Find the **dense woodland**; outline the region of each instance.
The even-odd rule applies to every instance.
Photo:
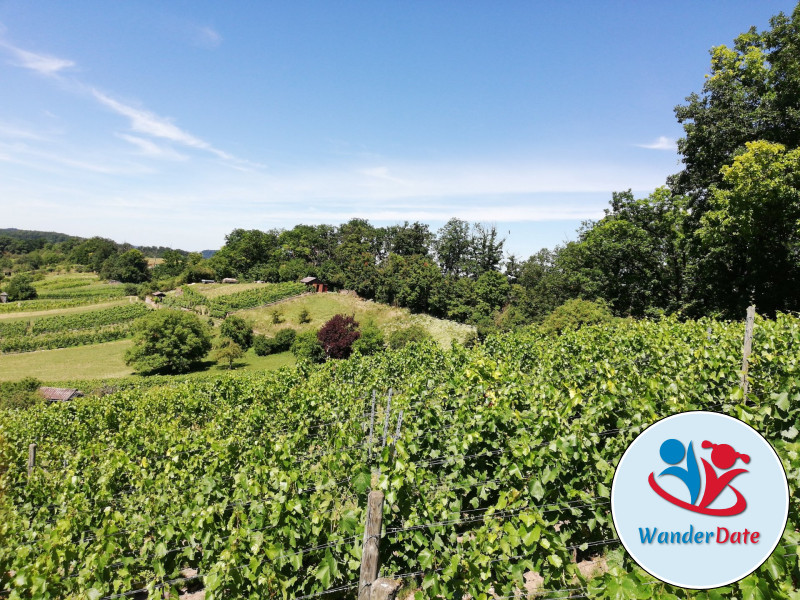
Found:
[[[378,228],[359,218],[340,225],[298,225],[288,230],[234,230],[227,236],[225,245],[211,257],[167,248],[136,248],[98,237],[87,240],[53,233],[0,230],[0,273],[15,273],[73,265],[138,287],[138,293],[207,278],[235,277],[242,280],[293,281],[312,274],[335,288],[354,290],[362,296],[482,327],[507,329],[538,320],[571,298],[601,300],[618,316],[701,315],[740,318],[748,304],[755,303],[761,314],[800,309],[800,6],[789,16],[777,15],[766,32],[753,29],[737,37],[733,45],[712,48],[710,72],[700,93],[693,93],[674,111],[686,134],[677,144],[685,167],[647,197],[635,198],[630,191],[615,192],[603,219],[583,223],[575,241],[525,257],[503,254],[504,241],[493,226],[452,219],[436,232],[419,221]],[[145,256],[161,257],[161,263],[149,269]],[[20,280],[0,282],[18,293]]]

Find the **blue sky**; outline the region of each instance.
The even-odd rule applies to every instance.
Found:
[[[522,257],[573,238],[581,220],[600,218],[614,189],[646,195],[681,167],[673,143],[683,133],[671,110],[690,93],[701,89],[712,45],[727,44],[752,25],[765,29],[772,14],[792,11],[794,1],[663,2],[445,1],[127,2],[88,1],[48,2],[0,0],[0,226],[46,230],[196,250],[219,247],[231,229],[289,227],[298,223],[340,223],[356,216],[380,225],[421,219],[436,230],[451,216],[495,224],[507,238],[506,249]]]

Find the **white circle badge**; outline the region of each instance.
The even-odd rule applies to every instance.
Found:
[[[758,432],[739,420],[719,413],[695,411],[673,415],[651,425],[632,442],[618,463],[612,486],[611,498],[612,516],[619,539],[632,558],[647,572],[666,583],[685,588],[706,589],[724,586],[743,578],[755,570],[768,558],[782,538],[788,515],[789,488],[781,461],[771,446]]]

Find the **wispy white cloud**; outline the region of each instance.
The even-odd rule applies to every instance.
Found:
[[[12,64],[35,71],[43,75],[52,76],[65,69],[74,67],[76,63],[74,61],[44,54],[39,54],[25,50],[5,41],[0,40],[0,47],[4,48],[13,56],[13,60]]]
[[[222,43],[223,39],[221,35],[216,30],[209,26],[198,26],[195,30],[196,43],[204,47],[211,48],[216,48]]]
[[[677,145],[675,140],[671,138],[664,136],[659,136],[654,142],[647,144],[637,144],[637,146],[642,148],[656,150],[677,151]]]
[[[39,140],[44,139],[40,135],[29,130],[20,128],[6,123],[0,122],[0,138],[9,138],[31,140]]]
[[[125,134],[117,134],[119,138],[123,139],[138,148],[140,154],[147,157],[152,158],[171,160],[178,160],[183,161],[188,159],[188,156],[181,154],[172,148],[159,145],[150,140],[136,136]]]
[[[134,107],[116,100],[92,88],[92,95],[102,104],[113,111],[129,119],[132,130],[154,137],[163,138],[182,145],[210,152],[224,159],[232,159],[231,155],[215,148],[207,142],[181,129],[170,120],[143,109]]]

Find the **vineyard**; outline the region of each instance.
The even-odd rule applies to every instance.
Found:
[[[223,295],[218,295],[212,298],[197,292],[190,286],[182,286],[180,295],[167,295],[162,302],[167,306],[194,310],[204,306],[212,317],[223,318],[230,312],[266,305],[280,300],[301,294],[306,291],[306,286],[300,283],[292,282],[273,284],[266,286]]]
[[[746,397],[740,385],[743,326],[737,323],[646,321],[569,331],[555,338],[530,330],[491,338],[481,347],[445,351],[435,345],[413,345],[401,351],[277,372],[187,380],[0,416],[0,598],[90,598],[157,597],[203,587],[207,598],[350,598],[356,595],[368,489],[382,489],[386,496],[380,552],[382,575],[401,579],[417,598],[610,598],[756,598],[798,598],[798,501],[793,497],[785,539],[758,572],[724,589],[693,593],[655,581],[622,553],[610,519],[609,494],[615,464],[633,437],[659,418],[688,409],[709,409],[737,416],[761,432],[782,456],[793,494],[799,482],[800,319],[781,314],[776,321],[757,320]],[[38,455],[29,477],[27,463],[30,443],[36,443]]]
[[[0,353],[27,352],[46,349],[61,348],[87,344],[92,344],[121,339],[130,335],[132,322],[137,318],[147,314],[149,310],[144,304],[137,303],[93,311],[31,319],[0,321]]]
[[[49,278],[35,284],[37,290],[38,298],[43,299],[69,300],[74,299],[106,299],[121,298],[126,295],[124,286],[119,284],[110,284],[102,282],[92,275],[73,275],[73,276]]]

